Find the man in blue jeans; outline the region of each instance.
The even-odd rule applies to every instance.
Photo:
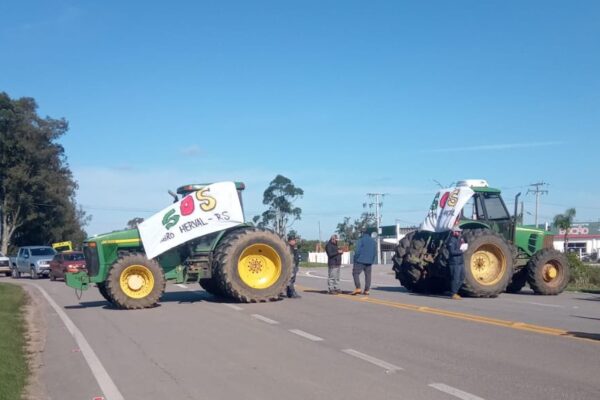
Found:
[[[449,295],[452,299],[457,300],[462,299],[458,292],[463,283],[465,277],[463,253],[461,249],[462,240],[461,235],[461,230],[458,226],[454,226],[450,237],[447,243],[447,248],[449,252],[449,260],[448,264],[451,278]]]
[[[365,287],[361,294],[369,295],[371,283],[371,275],[372,265],[375,261],[377,253],[377,247],[376,243],[366,231],[363,231],[361,237],[357,243],[355,250],[353,271],[352,273],[356,289],[350,294],[356,295],[361,293],[360,273],[364,271],[365,275]]]

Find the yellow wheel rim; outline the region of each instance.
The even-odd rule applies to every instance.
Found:
[[[559,274],[559,270],[557,266],[550,262],[548,262],[543,266],[542,273],[543,280],[548,283],[552,283],[553,281],[557,281],[557,278]]]
[[[252,288],[259,289],[264,289],[273,285],[280,277],[282,270],[282,263],[279,254],[271,247],[265,244],[254,244],[244,249],[238,261],[238,272],[242,282]]]
[[[154,278],[150,269],[143,265],[132,265],[128,267],[121,273],[119,281],[121,290],[130,298],[139,299],[146,297],[151,293],[154,287]]]
[[[471,257],[470,264],[470,269],[473,276],[480,284],[488,286],[498,283],[502,278],[506,272],[507,266],[506,258],[500,248],[491,244],[487,244],[478,248]]]

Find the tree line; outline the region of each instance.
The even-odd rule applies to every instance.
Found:
[[[77,245],[81,244],[87,235],[84,229],[91,219],[76,202],[75,196],[78,185],[71,172],[63,146],[57,141],[68,132],[68,123],[64,118],[56,119],[38,116],[38,106],[35,100],[29,97],[13,99],[5,92],[0,92],[0,251],[5,254],[13,251],[15,247],[27,245],[45,245],[58,241],[71,240]]]

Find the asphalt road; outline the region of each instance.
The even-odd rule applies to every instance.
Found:
[[[34,283],[46,291],[58,308],[52,308],[46,300],[47,339],[43,357],[42,380],[51,399],[164,399],[466,399],[600,399],[600,295],[570,293],[549,297],[504,294],[496,299],[468,299],[453,301],[445,298],[411,295],[398,286],[387,265],[375,268],[371,296],[324,295],[326,269],[301,270],[298,281],[303,299],[261,304],[234,304],[207,294],[196,285],[168,285],[160,307],[136,311],[115,310],[93,289],[85,292],[80,300],[61,282],[18,280],[23,283]],[[343,289],[352,290],[350,268],[343,268]],[[63,312],[76,328],[67,328],[60,316]]]

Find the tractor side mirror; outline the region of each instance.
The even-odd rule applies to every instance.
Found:
[[[173,203],[177,203],[179,200],[178,196],[170,190],[168,190],[168,193],[172,196],[174,200],[173,199]]]

